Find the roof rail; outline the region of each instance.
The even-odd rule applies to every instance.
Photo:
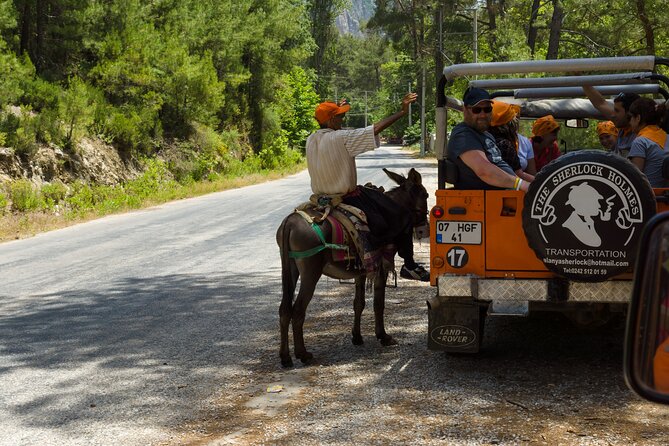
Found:
[[[574,86],[591,85],[637,84],[642,83],[646,83],[655,75],[651,72],[642,72],[638,73],[626,73],[599,75],[577,76],[551,77],[523,78],[509,78],[497,79],[475,80],[469,82],[469,86],[488,89],[503,88],[518,88]]]
[[[595,71],[612,71],[643,70],[652,71],[657,63],[666,63],[666,59],[661,59],[654,56],[633,56],[631,57],[617,57],[570,59],[544,60],[476,63],[459,64],[445,67],[443,73],[449,83],[457,77],[472,75],[513,74],[524,73],[541,73]]]

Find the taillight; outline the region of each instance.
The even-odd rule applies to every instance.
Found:
[[[431,212],[432,216],[438,219],[444,216],[444,209],[439,206],[434,206]]]

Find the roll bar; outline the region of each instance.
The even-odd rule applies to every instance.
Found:
[[[520,78],[477,80],[470,81],[469,86],[487,89],[510,88],[519,88],[572,86],[595,85],[635,84],[646,83],[654,74],[651,72],[641,72],[639,73],[631,73],[589,76],[549,77],[539,78]]]
[[[445,67],[443,73],[449,83],[456,78],[471,75],[487,75],[533,73],[577,72],[586,71],[619,71],[640,70],[653,71],[658,59],[654,56],[636,56],[632,57],[616,57],[573,59],[541,60],[477,63],[459,64]]]
[[[491,97],[511,97],[519,99],[536,98],[545,98],[549,97],[556,98],[570,98],[583,97],[583,91],[581,87],[548,87],[544,88],[523,88],[510,91],[498,91],[491,93]],[[595,89],[604,96],[622,93],[651,94],[661,94],[665,99],[669,99],[669,93],[657,84],[643,84],[619,85],[596,86]]]

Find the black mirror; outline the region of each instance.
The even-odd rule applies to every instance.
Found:
[[[568,128],[587,128],[589,125],[589,121],[586,119],[567,119],[565,122],[565,126]]]
[[[636,393],[647,400],[669,404],[669,211],[652,218],[645,227],[641,238],[635,271],[633,290],[628,317],[625,341],[624,372],[627,384]]]

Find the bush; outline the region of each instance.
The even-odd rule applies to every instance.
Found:
[[[59,100],[59,96],[61,93],[61,89],[55,84],[45,81],[40,78],[36,78],[27,83],[26,90],[24,94],[23,101],[31,106],[35,110],[39,112],[50,109],[54,110],[58,108]]]
[[[10,197],[12,204],[12,208],[17,211],[22,212],[38,209],[41,205],[41,199],[37,190],[30,181],[23,179],[17,180],[10,183],[9,190]]]
[[[269,145],[260,152],[258,156],[261,161],[261,165],[262,169],[275,169],[288,167],[296,164],[300,162],[302,158],[301,153],[288,147],[288,138],[282,135],[273,140]]]
[[[8,204],[8,199],[4,192],[0,190],[0,215],[4,214],[6,210],[9,203]]]
[[[63,201],[64,201],[68,193],[68,189],[66,185],[59,181],[44,184],[41,188],[41,194],[44,206],[48,209],[53,209]]]
[[[131,181],[125,186],[125,190],[128,196],[135,197],[140,200],[149,196],[153,193],[159,191],[165,187],[172,187],[176,184],[165,162],[158,159],[153,158],[145,160],[146,169],[142,175],[136,179]]]
[[[408,127],[405,131],[403,140],[405,145],[409,146],[420,142],[421,132],[421,126],[420,122],[415,122],[412,126]]]

